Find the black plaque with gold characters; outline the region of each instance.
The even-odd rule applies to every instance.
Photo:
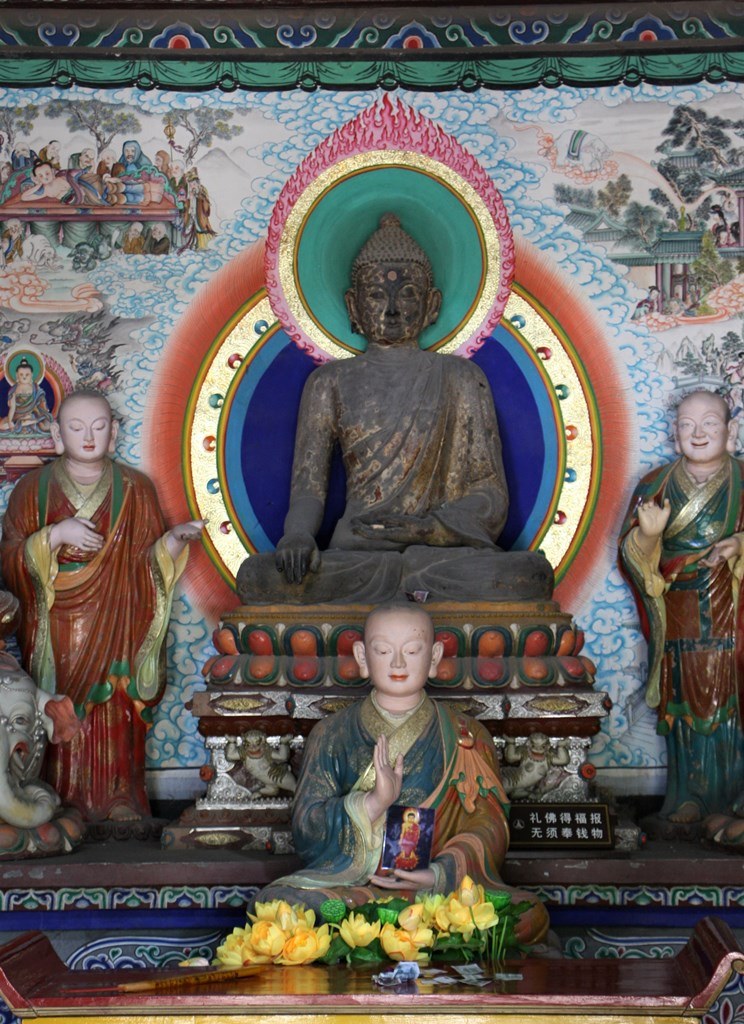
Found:
[[[612,848],[614,844],[613,825],[608,805],[596,803],[568,803],[562,804],[520,803],[511,805],[510,822],[510,849],[565,848]]]

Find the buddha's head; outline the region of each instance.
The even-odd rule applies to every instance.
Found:
[[[414,239],[403,230],[397,217],[389,212],[381,217],[380,226],[365,243],[352,264],[352,287],[346,292],[345,299],[353,331],[367,338],[369,344],[383,347],[416,344],[423,330],[437,319],[441,305],[441,292],[434,287],[431,265],[427,256]]]

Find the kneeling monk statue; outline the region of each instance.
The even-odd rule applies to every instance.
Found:
[[[438,318],[442,295],[433,285],[430,260],[392,214],[387,214],[354,260],[346,303],[353,329],[368,340],[364,354],[323,364],[311,374],[303,390],[296,437],[289,510],[275,554],[250,556],[238,571],[237,589],[243,603],[379,602],[422,589],[434,600],[543,600],[552,596],[553,574],[546,557],[536,552],[503,552],[495,545],[507,518],[508,498],[492,392],[484,374],[470,359],[420,349],[420,333]],[[323,519],[333,448],[338,443],[346,472],[347,504],[326,551],[320,552],[315,539]]]
[[[498,873],[508,848],[507,800],[500,781],[492,739],[483,726],[444,703],[433,702],[423,691],[428,677],[436,672],[443,645],[435,643],[432,619],[418,604],[380,606],[367,617],[363,641],[355,644],[354,652],[363,675],[371,679],[372,694],[316,724],[308,739],[293,807],[292,826],[295,846],[306,867],[300,872],[280,879],[259,894],[259,902],[277,898],[318,908],[324,900],[335,895],[351,906],[386,896],[391,889],[410,894],[419,890],[446,893],[457,888],[466,875],[490,889],[506,889]],[[394,804],[435,809],[432,860],[427,868],[377,874],[388,810]],[[515,891],[514,900],[528,899],[533,906],[520,917],[516,932],[519,943],[541,942],[548,929],[548,915],[537,896]]]

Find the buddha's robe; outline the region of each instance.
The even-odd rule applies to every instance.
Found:
[[[446,893],[455,889],[466,875],[490,889],[507,889],[498,873],[508,847],[507,800],[499,778],[492,739],[481,724],[427,698],[404,720],[381,711],[371,696],[315,725],[307,743],[293,807],[292,826],[295,847],[306,868],[279,880],[257,895],[259,901],[280,898],[316,907],[329,896],[339,896],[350,906],[391,895],[391,891],[366,884],[379,864],[385,828],[385,815],[371,824],[364,808],[364,797],[374,786],[373,748],[382,731],[388,736],[390,762],[403,753],[403,787],[397,803],[412,807],[430,807],[436,811],[431,866],[436,876],[434,891]],[[533,906],[521,917],[517,932],[520,942],[540,942],[548,928],[547,912],[535,896],[514,890],[514,901],[529,900]]]
[[[347,502],[317,573],[309,572],[301,585],[286,584],[276,570],[272,556],[251,556],[240,569],[237,591],[245,602],[381,601],[407,591],[426,590],[435,599],[549,598],[552,592],[552,571],[543,556],[528,552],[504,554],[495,546],[508,513],[508,492],[502,463],[501,444],[490,385],[481,370],[467,359],[428,352],[411,345],[387,348],[375,345],[357,357],[324,364],[312,373],[304,387],[297,426],[290,509],[308,498],[322,506],[326,499],[333,446],[339,445],[345,470]],[[355,520],[363,516],[367,522],[389,515],[415,516],[428,522],[427,536],[404,543],[379,535],[361,536],[354,530]]]
[[[649,648],[649,673],[645,699],[658,713],[657,731],[666,737],[668,764],[667,792],[661,814],[668,815],[688,801],[697,804],[702,815],[724,810],[741,791],[744,750],[741,715],[744,690],[743,639],[739,589],[744,567],[744,558],[719,563],[712,569],[699,564],[717,541],[744,530],[744,464],[727,456],[721,471],[701,486],[688,475],[681,459],[648,474],[637,487],[622,531],[621,564],[634,590]],[[661,505],[666,498],[671,502],[671,515],[656,551],[649,560],[639,548],[634,536],[639,502],[654,500]]]
[[[60,459],[23,477],[12,492],[5,516],[0,554],[5,582],[22,603],[22,619],[18,634],[24,666],[41,690],[68,695],[84,720],[82,731],[71,742],[48,749],[46,778],[67,805],[78,807],[89,820],[101,820],[119,808],[138,816],[150,814],[145,785],[145,732],[166,683],[160,653],[167,629],[174,585],[186,562],[185,551],[175,564],[162,538],[165,527],[152,483],[142,473],[108,460],[98,484],[81,490],[69,477]],[[49,540],[51,525],[76,515],[91,520],[106,540],[98,553],[87,552],[64,545],[52,553]]]

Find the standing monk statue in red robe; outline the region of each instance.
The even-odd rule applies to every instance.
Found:
[[[152,482],[140,472],[110,459],[118,431],[108,401],[95,391],[79,391],[64,400],[51,430],[59,459],[22,477],[12,493],[4,520],[0,553],[5,583],[21,600],[22,620],[18,633],[24,664],[40,689],[69,696],[84,723],[81,732],[68,744],[49,750],[46,777],[65,804],[79,808],[88,821],[134,820],[151,814],[145,786],[145,735],[154,707],[162,697],[166,679],[160,654],[166,634],[175,584],[185,567],[188,542],[199,538],[204,524],[198,520],[166,530]]]

